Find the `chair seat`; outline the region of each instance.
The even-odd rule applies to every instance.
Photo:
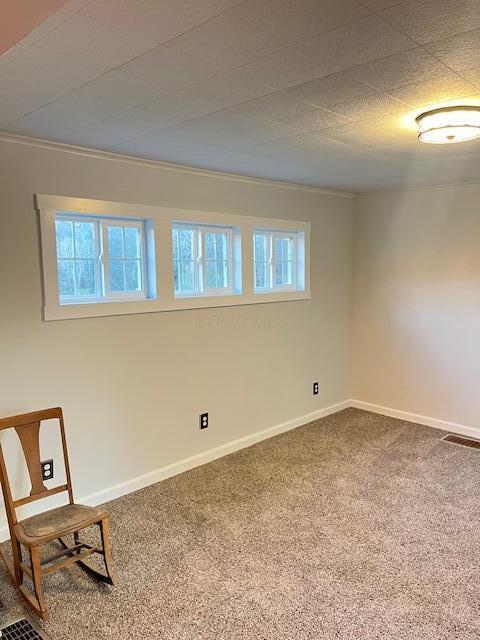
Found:
[[[68,504],[28,518],[15,524],[15,529],[18,539],[25,544],[32,545],[50,539],[54,539],[62,535],[85,528],[99,521],[106,513],[104,509],[75,504]]]

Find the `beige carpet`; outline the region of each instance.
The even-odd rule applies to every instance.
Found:
[[[100,638],[182,640],[284,640],[299,639],[476,640],[480,639],[480,523],[479,519],[480,451],[441,442],[442,431],[349,409],[110,503],[112,536],[119,586],[113,589],[95,584],[77,568],[51,576],[45,582],[52,621],[46,627],[54,640],[95,640]],[[21,605],[12,588],[2,583],[0,595],[10,614],[19,613]]]

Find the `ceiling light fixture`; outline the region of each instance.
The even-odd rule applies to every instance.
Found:
[[[423,113],[416,117],[419,133],[418,139],[422,142],[434,144],[451,144],[475,139],[480,137],[480,106],[456,106],[452,107],[440,108]]]

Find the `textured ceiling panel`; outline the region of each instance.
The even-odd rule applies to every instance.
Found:
[[[462,76],[468,81],[472,84],[478,89],[480,89],[480,66],[474,68],[462,71]]]
[[[421,47],[367,63],[358,67],[354,71],[357,79],[381,91],[385,91],[408,84],[423,81],[435,76],[445,75],[445,66],[433,56],[425,52]]]
[[[92,18],[138,39],[144,39],[155,44],[162,44],[241,3],[243,0],[204,0],[200,2],[196,0],[145,0],[93,0],[81,11],[82,15]]]
[[[358,121],[371,121],[373,118],[376,121],[388,115],[402,114],[405,110],[405,104],[386,94],[379,93],[374,95],[349,101],[332,107],[337,113],[351,120]]]
[[[225,171],[358,191],[480,178],[480,142],[436,148],[418,143],[413,119],[422,109],[463,102],[480,104],[480,0],[207,0],[71,0],[0,58],[0,127],[3,131],[133,155]]]
[[[400,4],[406,0],[365,0],[365,4],[371,9],[375,11],[380,11],[391,7]]]
[[[383,12],[381,16],[393,25],[419,43],[426,43],[465,32],[480,27],[480,16],[478,0],[410,0],[406,3],[399,4]]]
[[[480,29],[476,29],[460,35],[433,43],[428,44],[428,50],[442,62],[453,70],[459,72],[480,66]]]
[[[121,72],[146,81],[159,88],[161,95],[167,95],[176,90],[184,88],[192,84],[211,77],[222,70],[222,62],[217,63],[206,60],[200,57],[179,51],[173,40],[173,44],[162,45],[140,56],[120,67]]]
[[[378,93],[376,89],[358,80],[358,74],[357,69],[337,73],[288,88],[282,91],[286,95],[295,97],[298,99],[320,107],[328,108],[340,103],[350,100],[369,96]]]
[[[335,114],[327,110],[320,108],[287,95],[278,92],[267,96],[243,103],[238,105],[238,110],[253,114],[265,119],[287,124],[294,126],[299,126],[303,122],[312,122],[310,129],[319,128],[312,125],[316,122],[324,122],[326,126],[332,126],[339,123],[341,119]]]
[[[459,99],[472,96],[474,99],[478,94],[478,89],[471,83],[452,72],[446,72],[443,76],[417,83],[397,88],[390,91],[391,95],[397,99],[407,104],[411,107],[418,105],[427,106],[434,106],[449,101],[456,101]]]
[[[71,56],[78,56],[102,64],[114,66],[123,63],[140,54],[149,48],[149,43],[144,40],[136,39],[131,35],[84,16],[78,14],[73,16],[59,27],[38,41],[38,46],[47,50]]]
[[[141,106],[124,111],[99,122],[96,123],[101,126],[102,123],[111,124],[122,126],[129,132],[136,130],[138,135],[159,130],[182,121],[184,118],[182,114],[173,112],[173,111],[161,113],[149,108]]]
[[[14,77],[20,78],[23,83],[27,84],[33,80],[37,80],[46,86],[63,87],[67,91],[78,87],[102,75],[109,70],[107,66],[95,63],[85,59],[44,50],[36,46],[31,46],[24,52],[14,59],[10,64],[0,68],[0,81],[11,88],[10,80]]]
[[[353,3],[349,0],[322,0],[320,11],[318,0],[303,0],[299,8],[298,3],[291,0],[249,0],[230,11],[231,15],[239,19],[243,34],[251,34],[256,41],[267,43],[272,50],[282,48],[331,30],[371,14],[372,10],[361,0]]]

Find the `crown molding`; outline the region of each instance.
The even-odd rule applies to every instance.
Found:
[[[239,174],[204,169],[178,164],[122,154],[94,149],[25,136],[0,132],[0,142],[4,142],[63,152],[73,155],[113,161],[188,174],[264,186],[275,187],[284,189],[304,191],[336,197],[354,199],[354,193],[284,181],[267,179]]]
[[[399,195],[408,192],[419,192],[432,191],[445,190],[459,188],[476,188],[480,187],[480,180],[469,180],[469,181],[446,183],[442,183],[435,185],[413,186],[387,189],[383,189],[361,192],[353,195],[358,200],[365,199],[371,196],[386,194]]]

